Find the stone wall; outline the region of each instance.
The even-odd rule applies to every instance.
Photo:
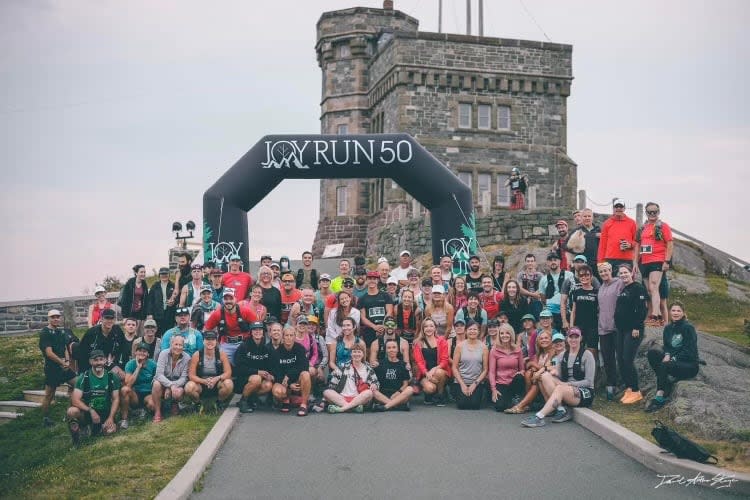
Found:
[[[365,244],[369,220],[369,216],[336,217],[331,219],[321,219],[318,224],[315,241],[311,250],[315,258],[321,258],[326,245],[333,244],[344,243],[344,248],[342,257],[353,257],[359,255],[365,255]]]
[[[47,314],[50,309],[58,309],[63,313],[66,327],[71,328],[75,327],[86,326],[87,320],[88,308],[94,301],[93,296],[77,296],[73,297],[54,298],[37,300],[6,302],[0,302],[0,335],[18,332],[31,331],[40,329],[47,324]],[[118,293],[108,293],[108,299],[114,303],[117,299]]]

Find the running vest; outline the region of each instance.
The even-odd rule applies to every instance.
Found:
[[[547,299],[551,299],[555,294],[555,284],[553,279],[551,273],[547,272],[547,282],[546,286],[545,295]],[[565,280],[565,272],[561,269],[558,277],[557,284],[557,291],[561,291]]]
[[[222,305],[221,310],[221,318],[218,325],[219,331],[219,336],[229,336],[229,333],[226,321],[225,309]],[[250,331],[250,326],[242,317],[239,306],[235,306],[237,314],[237,320],[238,326],[241,332],[245,333]]]
[[[90,370],[86,370],[83,374],[82,389],[83,395],[82,400],[88,404],[91,399],[91,396],[98,396],[101,394],[93,394],[90,383]],[[111,406],[111,394],[114,389],[113,375],[110,371],[106,371],[107,375],[107,391],[106,395],[107,401],[107,406]]]
[[[583,380],[585,377],[585,373],[582,367],[582,357],[585,349],[580,349],[574,361],[573,368],[573,379],[577,381]],[[564,353],[560,370],[560,380],[567,383],[568,377],[568,368],[569,350],[566,350]]]
[[[404,323],[404,313],[403,304],[398,304],[396,310],[396,317],[397,327],[402,330],[407,330],[412,332],[416,330],[416,314],[417,312],[415,308],[412,308],[407,323]]]
[[[481,314],[481,309],[477,307],[476,315],[472,317],[469,312],[468,310],[468,306],[466,306],[462,308],[462,309],[464,316],[465,323],[466,322],[470,319],[474,321],[481,326],[483,322],[483,320]]]
[[[220,376],[223,372],[223,364],[220,359],[220,352],[218,348],[214,348],[214,363],[217,376]],[[201,349],[199,352],[199,360],[197,368],[197,375],[203,377],[204,357],[205,349]]]

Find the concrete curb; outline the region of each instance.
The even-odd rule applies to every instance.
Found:
[[[575,422],[591,432],[597,435],[624,453],[660,475],[675,476],[672,486],[685,486],[694,485],[715,489],[722,484],[727,485],[732,478],[731,486],[720,488],[724,492],[750,498],[750,474],[726,470],[715,466],[677,458],[670,454],[663,453],[661,448],[622,426],[591,410],[583,408],[574,408],[573,412]],[[662,481],[662,477],[654,477],[654,483],[655,487]],[[685,478],[678,483],[680,478]]]
[[[192,495],[195,486],[200,480],[203,473],[212,462],[219,449],[225,441],[237,420],[239,415],[239,409],[233,405],[236,396],[232,401],[232,405],[226,409],[206,437],[187,462],[175,476],[159,493],[155,499],[160,500],[186,499]]]

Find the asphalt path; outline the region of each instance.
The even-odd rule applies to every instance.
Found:
[[[409,412],[350,414],[311,414],[305,418],[263,410],[240,416],[234,429],[204,476],[203,487],[193,498],[355,499],[488,498],[628,499],[637,498],[674,499],[713,498],[737,498],[722,490],[672,484],[659,486],[661,478],[574,422],[547,424],[544,428],[529,429],[520,427],[521,416],[498,414],[491,410],[460,411],[452,407],[426,407],[417,401]]]

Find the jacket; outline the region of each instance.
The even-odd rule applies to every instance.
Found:
[[[643,330],[644,326],[644,321],[648,313],[647,302],[647,293],[643,285],[637,282],[633,282],[623,288],[617,298],[614,317],[615,325],[619,331],[624,332],[635,330]]]
[[[126,283],[120,293],[118,304],[120,307],[123,318],[133,317],[140,320],[145,319],[148,299],[148,286],[145,281],[142,282],[143,292],[143,303],[140,311],[136,313],[131,312],[134,299],[135,285],[136,278],[132,276]]]
[[[635,245],[637,226],[634,220],[626,216],[622,219],[618,219],[613,216],[608,219],[602,226],[597,256],[597,262],[601,263],[609,259],[627,260],[632,261],[634,257],[634,248],[630,248],[624,251],[620,249],[620,240],[626,240],[631,246]]]
[[[171,361],[171,351],[168,349],[162,351],[159,355],[156,373],[154,378],[166,388],[174,386],[177,387],[183,387],[186,383],[188,379],[188,370],[191,357],[189,354],[183,351],[181,357],[173,368]]]
[[[331,389],[338,393],[342,392],[349,377],[354,377],[354,369],[351,362],[347,362],[340,372],[332,372],[331,376],[331,380],[329,384],[329,389]],[[367,375],[364,381],[369,386],[373,384],[379,389],[379,382],[376,373],[368,363],[364,362],[363,363],[367,370]]]
[[[153,285],[149,291],[146,302],[146,316],[150,315],[157,321],[173,317],[176,309],[176,304],[172,306],[163,307],[164,302],[164,298],[162,294],[161,282],[158,282]],[[173,294],[175,287],[173,282],[168,281],[166,288],[167,300]]]
[[[666,325],[663,331],[664,352],[669,355],[674,360],[678,360],[685,363],[699,363],[696,330],[692,324],[684,318]]]
[[[450,377],[451,373],[451,369],[449,355],[449,347],[447,342],[444,337],[437,337],[437,365],[445,371]],[[417,367],[416,379],[422,379],[428,370],[422,351],[423,347],[421,343],[414,342],[413,347],[413,351],[414,361]]]

